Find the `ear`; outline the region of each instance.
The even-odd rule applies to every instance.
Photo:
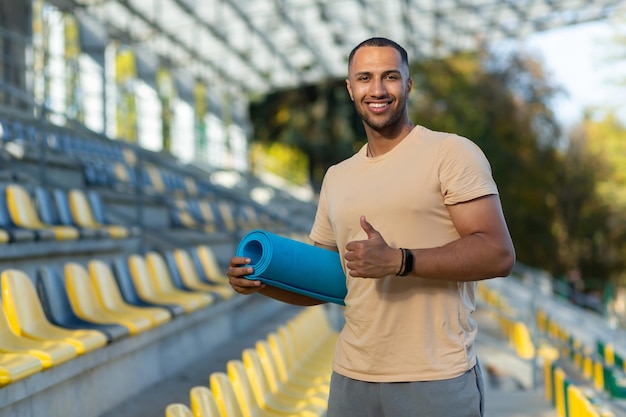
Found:
[[[408,94],[412,89],[413,83],[413,82],[412,78],[408,78],[407,83],[407,96]]]
[[[346,86],[351,100],[354,101],[354,99],[351,86],[350,81],[349,79],[346,79]]]

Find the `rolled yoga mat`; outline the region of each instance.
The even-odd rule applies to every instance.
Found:
[[[254,273],[245,277],[252,280],[258,280],[267,284],[293,292],[336,304],[345,305],[344,300],[347,291],[345,283],[345,276],[338,253],[261,230],[254,230],[245,235],[239,244],[236,252],[237,256],[246,257],[252,260],[249,266],[254,267]]]

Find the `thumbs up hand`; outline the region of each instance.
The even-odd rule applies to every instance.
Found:
[[[402,260],[402,250],[391,248],[386,242],[380,233],[366,220],[365,216],[360,216],[360,223],[367,236],[367,240],[353,241],[349,242],[346,246],[346,251],[344,257],[347,262],[346,266],[349,270],[350,275],[354,277],[371,278],[381,278],[386,276],[395,274],[400,267]]]

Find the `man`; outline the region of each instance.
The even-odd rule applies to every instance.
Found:
[[[372,38],[361,43],[350,53],[347,89],[365,127],[368,143],[352,157],[330,168],[323,181],[318,209],[310,236],[317,245],[340,253],[346,272],[345,324],[336,346],[328,410],[328,417],[367,417],[474,417],[483,415],[482,378],[473,346],[477,330],[474,318],[476,280],[508,276],[515,262],[515,254],[488,162],[479,148],[469,140],[453,134],[437,132],[413,124],[408,118],[407,99],[412,87],[406,51],[399,45],[385,38]],[[241,278],[252,271],[245,258],[233,257],[227,274],[234,289],[245,294],[256,292],[293,304],[310,305],[320,301]]]

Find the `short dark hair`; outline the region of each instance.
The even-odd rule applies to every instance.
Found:
[[[389,39],[381,37],[374,37],[363,41],[359,44],[350,52],[348,61],[348,65],[350,65],[357,50],[364,46],[383,47],[392,47],[398,51],[401,56],[402,62],[408,66],[408,53],[402,46],[395,42]]]

